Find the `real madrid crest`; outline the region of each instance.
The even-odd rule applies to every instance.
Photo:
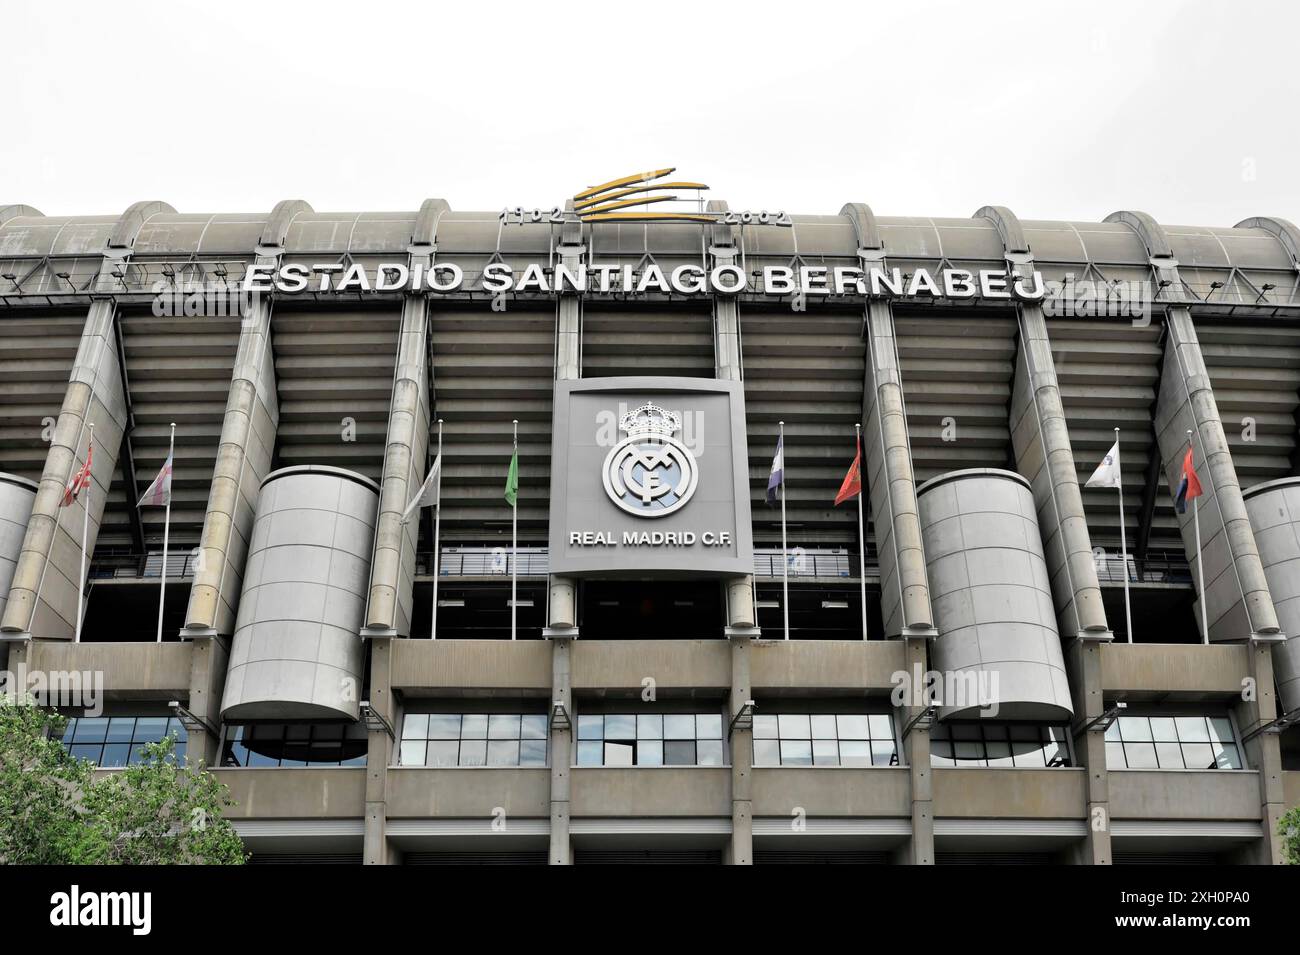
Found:
[[[611,500],[624,511],[639,517],[656,518],[668,515],[682,508],[692,496],[698,483],[698,468],[694,455],[682,442],[672,435],[680,429],[679,415],[648,402],[622,416],[619,429],[628,433],[605,457],[602,474],[604,488]]]

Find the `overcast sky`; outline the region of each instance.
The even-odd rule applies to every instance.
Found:
[[[848,201],[864,201],[883,215],[969,216],[984,204],[1005,204],[1023,218],[1097,220],[1118,209],[1142,209],[1168,224],[1230,225],[1252,214],[1300,219],[1300,73],[1296,67],[1300,3],[1222,2],[816,3],[425,3],[63,2],[11,0],[0,11],[0,203],[25,202],[48,214],[116,214],[137,199],[163,199],[181,212],[262,212],[282,198],[303,198],[319,211],[415,209],[425,197],[443,197],[460,210],[554,205],[584,186],[642,169],[676,165],[679,176],[706,182],[734,208],[834,214]]]

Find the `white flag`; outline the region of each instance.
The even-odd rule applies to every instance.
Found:
[[[438,504],[438,479],[441,463],[440,453],[436,458],[418,492],[408,505],[402,515],[402,524],[407,523],[411,515],[418,509]]]
[[[170,504],[172,488],[173,468],[173,456],[169,454],[158,474],[139,500],[138,506],[166,506]]]
[[[1118,440],[1112,447],[1085,485],[1090,488],[1107,488],[1118,489],[1122,487],[1119,450]]]

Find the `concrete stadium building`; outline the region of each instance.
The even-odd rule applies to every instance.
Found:
[[[501,862],[1278,863],[1277,821],[1300,793],[1300,230],[1282,218],[1256,217],[1231,226],[1172,226],[1128,210],[1096,223],[1024,220],[996,205],[967,218],[886,218],[857,202],[825,216],[733,211],[716,199],[685,213],[584,214],[582,200],[551,211],[464,212],[433,198],[411,212],[319,213],[302,200],[247,214],[192,214],[149,200],[116,215],[52,217],[24,205],[0,205],[0,628],[11,689],[38,674],[101,675],[102,706],[68,706],[67,746],[106,768],[128,764],[143,742],[171,731],[231,789],[232,817],[255,860],[392,864]],[[166,511],[137,503],[168,455],[171,423],[176,437],[161,643],[156,640]],[[861,425],[864,528],[854,499],[834,506]],[[1123,491],[1083,487],[1116,438],[1120,428]],[[1184,515],[1174,508],[1189,433],[1203,494]],[[442,440],[439,504],[402,516],[432,465]],[[783,434],[785,507],[766,502],[770,464]],[[89,487],[65,507],[64,491],[85,462],[94,424]],[[503,495],[517,427],[518,509]]]

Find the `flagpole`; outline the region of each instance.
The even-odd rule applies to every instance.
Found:
[[[1127,639],[1129,643],[1133,643],[1133,635],[1131,615],[1129,571],[1127,558],[1126,531],[1124,511],[1122,473],[1122,464],[1119,454],[1120,428],[1114,428],[1116,453],[1116,468],[1119,475],[1118,489],[1118,497],[1121,539],[1122,562],[1124,577],[1124,587]]]
[[[860,422],[855,422],[855,431],[859,464],[859,481],[860,487],[857,497],[859,539],[860,543],[859,556],[859,568],[862,629],[863,640],[868,639],[865,575],[865,558],[866,540],[864,531],[863,508],[863,491],[861,487],[861,426]],[[901,574],[901,567],[895,571]]]
[[[77,619],[74,637],[74,642],[80,643],[82,629],[84,593],[86,584],[86,553],[88,533],[89,499],[93,478],[88,471],[83,506],[83,530],[81,546],[80,574],[78,592]],[[93,433],[95,424],[89,423],[88,455],[93,456]]]
[[[164,487],[166,494],[166,501],[163,550],[161,573],[161,582],[156,642],[161,643],[167,578],[167,567],[169,540],[169,531],[171,500],[171,485],[174,472],[174,462],[172,457],[174,453],[174,437],[176,425],[173,421],[170,425],[171,432],[169,443],[168,466],[172,467],[172,474],[164,477]]]
[[[1208,630],[1208,616],[1207,597],[1204,580],[1204,570],[1201,549],[1201,540],[1199,524],[1199,494],[1193,500],[1194,528],[1196,539],[1196,555],[1198,571],[1202,624],[1202,643],[1208,645],[1209,641]],[[1189,450],[1194,450],[1192,438],[1193,432],[1189,428],[1186,433],[1188,438]]]
[[[788,559],[786,517],[786,472],[784,442],[784,422],[779,420],[779,440],[781,451],[781,509],[783,573],[783,593],[782,604],[784,623],[784,640],[790,640],[788,589]]]
[[[437,499],[435,503],[434,533],[432,571],[433,575],[431,639],[436,639],[436,623],[437,619],[440,564],[440,548],[441,468],[443,418],[439,418],[437,422],[438,430],[438,445],[437,460],[439,464],[439,471],[436,479],[437,493]]]
[[[518,491],[516,486],[512,508],[512,540],[511,563],[511,639],[516,640],[517,608],[517,505]],[[515,418],[512,422],[513,428],[512,446],[514,455],[517,461],[517,428],[518,422]]]

